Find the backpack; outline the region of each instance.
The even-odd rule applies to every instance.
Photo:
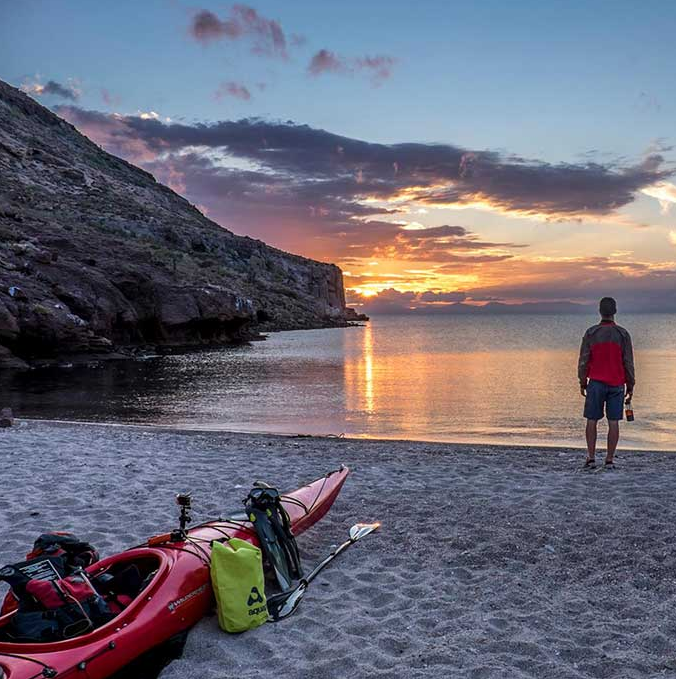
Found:
[[[66,569],[85,568],[100,559],[99,555],[96,549],[88,543],[80,540],[72,534],[63,532],[41,534],[34,543],[32,551],[26,557],[27,561],[43,555],[63,557]]]

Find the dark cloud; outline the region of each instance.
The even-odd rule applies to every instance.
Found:
[[[207,10],[199,10],[193,17],[189,30],[191,35],[197,40],[201,42],[206,43],[224,38],[235,39],[240,37],[243,33],[243,29],[240,24],[232,20],[227,20],[223,21],[211,11]]]
[[[467,295],[462,292],[442,292],[430,290],[422,292],[400,291],[395,288],[387,288],[371,296],[364,296],[350,292],[348,296],[348,303],[358,305],[361,311],[371,314],[395,314],[419,312],[439,312],[444,313],[457,312],[463,309]]]
[[[79,94],[73,87],[61,84],[50,79],[44,86],[42,90],[42,94],[47,95],[51,95],[74,101],[75,101],[79,98]]]
[[[287,39],[279,21],[264,17],[253,8],[243,4],[234,4],[226,18],[222,19],[210,10],[199,10],[194,14],[189,29],[190,35],[196,40],[205,44],[223,39],[232,40],[248,37],[253,41],[252,52],[263,55],[287,58]],[[297,45],[297,39],[301,36],[295,36],[293,43]]]
[[[399,229],[384,254],[393,258],[417,261],[431,261],[440,262],[459,261],[475,263],[493,261],[501,261],[513,255],[507,254],[484,255],[480,260],[478,256],[462,256],[454,253],[459,250],[463,251],[498,250],[526,247],[520,244],[484,241],[463,227],[445,225],[420,229]]]
[[[356,66],[360,69],[370,72],[375,84],[380,84],[391,76],[395,61],[393,57],[385,55],[381,55],[372,57],[368,56],[356,60]]]
[[[347,71],[348,67],[346,63],[334,53],[326,49],[321,49],[313,55],[308,66],[308,70],[311,75],[317,76],[329,72],[336,72]]]
[[[378,314],[384,314],[401,313],[412,310],[415,306],[415,302],[419,293],[411,292],[402,292],[393,288],[389,288],[380,291],[377,295],[370,297],[364,297],[352,295],[348,300],[348,304],[358,303],[367,313]]]
[[[38,82],[25,84],[20,87],[23,91],[35,96],[53,96],[72,101],[74,102],[78,100],[80,96],[80,91],[74,86],[69,84],[65,85],[53,80],[49,80],[44,85]]]
[[[662,157],[654,153],[640,164],[623,166],[596,163],[550,164],[444,144],[377,144],[345,137],[305,125],[251,119],[203,124],[168,123],[138,116],[114,116],[62,105],[57,111],[105,148],[162,176],[162,166],[172,166],[172,177],[181,176],[187,197],[208,209],[211,217],[233,229],[320,256],[369,257],[375,252],[411,260],[462,263],[459,257],[483,257],[486,263],[511,257],[510,251],[525,244],[486,241],[456,225],[407,231],[388,221],[415,201],[456,208],[477,202],[498,212],[534,215],[557,220],[608,215],[633,201],[636,192],[669,176],[672,170],[663,168]],[[197,146],[209,150],[201,159],[186,152]],[[251,169],[247,172],[228,169],[234,165]]]
[[[460,292],[442,292],[426,291],[418,295],[418,301],[425,303],[455,303],[465,301],[467,298],[467,294]]]
[[[321,49],[314,54],[308,65],[308,72],[315,77],[327,73],[345,73],[366,72],[370,75],[374,84],[380,84],[391,76],[395,61],[393,57],[382,55],[372,57],[368,56],[355,59],[348,59],[326,49]]]
[[[427,263],[416,271],[347,274],[346,286],[363,290],[387,288],[391,291],[362,299],[367,309],[426,308],[464,313],[466,304],[489,300],[513,303],[536,300],[557,303],[567,301],[589,304],[607,294],[623,300],[625,311],[676,307],[676,270],[614,257],[551,259],[523,259],[523,243],[490,241],[458,224],[415,229],[387,220],[395,218],[406,224],[404,205],[423,191],[438,192],[441,184],[452,184],[456,195],[444,205],[463,205],[480,190],[486,203],[496,210],[537,213],[556,220],[589,213],[608,216],[634,199],[634,193],[670,175],[656,153],[637,165],[620,166],[589,163],[553,165],[438,144],[374,144],[291,123],[254,120],[224,121],[213,124],[169,124],[155,118],[112,115],[61,106],[57,111],[105,148],[138,164],[206,210],[210,217],[229,228],[303,254],[363,267],[365,258]],[[480,283],[447,292],[439,283],[458,280],[453,275],[477,277]],[[423,292],[409,293],[395,289],[415,286]]]
[[[456,204],[460,205],[483,204],[499,210],[533,216],[543,216],[560,220],[592,215],[606,215],[633,201],[636,191],[669,175],[672,171],[659,171],[664,158],[658,155],[649,156],[643,163],[629,167],[620,168],[593,163],[581,165],[544,163],[520,161],[506,162],[492,154],[478,153],[465,153],[459,165],[458,182],[422,189],[414,193],[414,198],[421,202],[436,205]]]
[[[235,4],[232,11],[235,18],[244,28],[245,33],[255,36],[257,41],[252,50],[262,55],[287,57],[287,42],[286,37],[278,21],[268,19],[262,16],[254,9],[246,5]]]
[[[214,97],[218,100],[220,100],[227,96],[237,98],[248,102],[251,98],[251,94],[247,87],[240,83],[229,81],[231,82],[221,83],[214,94]]]

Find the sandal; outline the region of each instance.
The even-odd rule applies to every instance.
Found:
[[[595,458],[587,458],[584,464],[583,469],[584,470],[592,470],[596,468]]]
[[[616,465],[615,465],[614,461],[610,460],[612,461],[605,461],[604,464],[604,470],[612,471],[617,469]]]

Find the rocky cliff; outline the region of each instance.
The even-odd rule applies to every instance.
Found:
[[[351,312],[346,307],[340,268],[283,252],[249,238],[237,236],[203,216],[194,206],[142,170],[102,150],[65,121],[18,90],[0,80],[0,365],[18,367],[36,358],[62,355],[113,352],[121,347],[201,344],[242,339],[256,329],[310,328],[344,324]]]

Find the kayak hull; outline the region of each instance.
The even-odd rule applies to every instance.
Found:
[[[258,545],[258,540],[250,522],[232,519],[212,521],[190,529],[186,541],[172,542],[156,538],[148,541],[153,546],[141,546],[103,559],[86,569],[92,577],[127,563],[140,564],[154,574],[151,581],[122,612],[105,625],[85,635],[70,640],[46,643],[0,643],[0,667],[8,679],[34,679],[45,676],[105,679],[145,653],[189,629],[214,607],[210,576],[209,559],[212,541],[236,537]],[[341,489],[349,470],[344,467],[282,497],[283,503],[289,515],[294,534],[298,535],[316,523],[327,513]],[[11,614],[0,617],[0,628],[10,620]]]

